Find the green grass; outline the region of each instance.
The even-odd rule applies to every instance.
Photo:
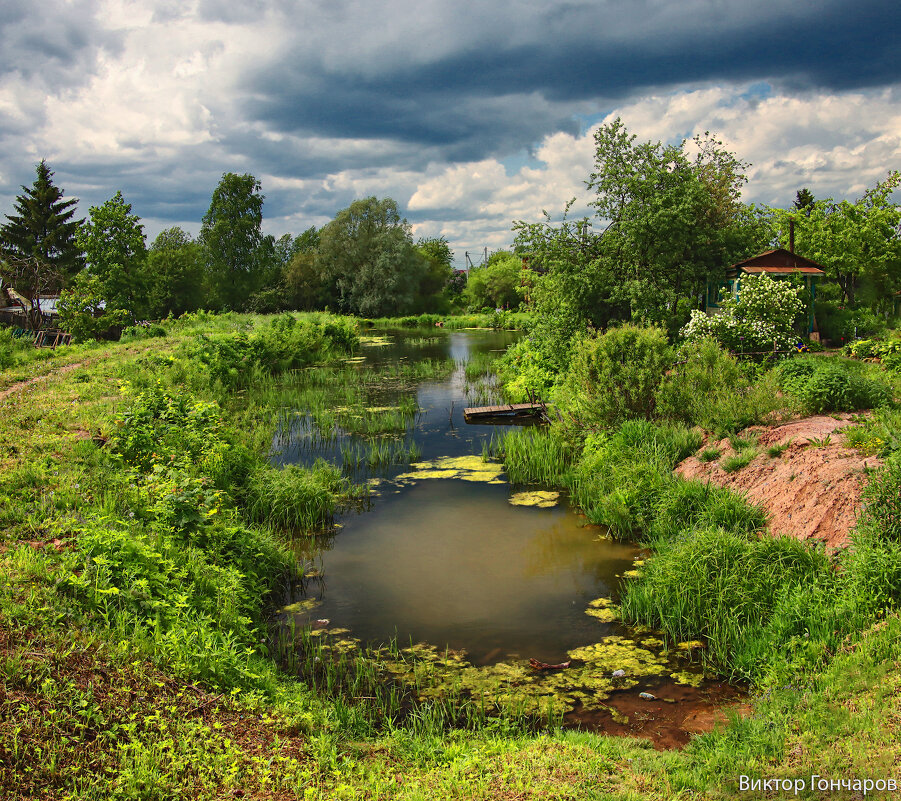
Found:
[[[708,462],[715,461],[721,456],[721,450],[714,446],[703,449],[698,457],[701,462]]]
[[[746,447],[746,448],[722,459],[720,465],[724,471],[728,473],[735,472],[744,468],[756,457],[758,452],[756,448],[752,447]]]
[[[514,484],[523,484],[534,482],[551,485],[564,483],[565,475],[573,455],[572,449],[558,436],[556,431],[537,426],[520,428],[512,428],[499,435],[493,433],[489,444],[484,446],[483,457],[496,457],[502,459],[509,481]]]
[[[263,463],[280,407],[293,409],[298,392],[340,394],[340,407],[401,405],[354,386],[375,371],[335,365],[257,376],[244,394],[227,388],[182,355],[181,346],[202,330],[217,334],[267,327],[268,320],[239,315],[202,315],[166,324],[167,337],[83,346],[20,362],[0,374],[0,386],[43,375],[46,380],[0,404],[0,795],[6,798],[145,799],[246,797],[277,798],[735,798],[738,777],[891,776],[901,756],[896,733],[901,714],[898,601],[901,596],[901,471],[896,460],[871,477],[864,514],[852,548],[835,557],[784,539],[758,538],[762,513],[724,490],[671,478],[672,465],[700,447],[699,433],[677,426],[633,422],[611,432],[591,432],[560,457],[553,442],[519,442],[524,476],[563,474],[596,519],[618,519],[623,532],[640,532],[654,552],[623,597],[624,614],[682,639],[705,638],[708,666],[755,682],[751,713],[675,752],[657,752],[646,743],[576,732],[533,734],[525,717],[488,715],[463,691],[431,704],[416,704],[401,686],[380,679],[378,658],[315,663],[314,644],[290,650],[297,663],[276,668],[267,627],[273,596],[296,562],[283,537],[284,526],[327,520],[334,467],[302,474],[274,470]],[[888,408],[859,425],[864,445],[897,428]],[[394,374],[382,383],[400,396],[404,377]],[[308,519],[289,506],[309,497]],[[82,362],[83,366],[63,376],[57,368]]]

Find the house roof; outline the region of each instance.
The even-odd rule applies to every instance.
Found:
[[[790,251],[780,248],[765,252],[735,264],[728,268],[727,275],[732,278],[740,273],[751,274],[758,274],[765,273],[773,275],[783,275],[800,274],[816,276],[825,276],[825,271],[820,265],[813,261]]]

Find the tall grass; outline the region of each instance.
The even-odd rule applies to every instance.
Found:
[[[348,492],[349,486],[337,468],[319,460],[310,471],[295,465],[289,465],[281,469],[265,467],[252,472],[248,484],[247,514],[255,521],[291,531],[307,532],[321,528],[331,521],[336,508],[339,494]]]
[[[501,436],[493,433],[489,442],[483,449],[483,457],[493,456],[503,459],[508,478],[514,484],[537,482],[545,484],[563,484],[574,454],[573,450],[554,430],[540,427],[526,427],[507,430]]]

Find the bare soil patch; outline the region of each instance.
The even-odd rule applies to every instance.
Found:
[[[820,541],[830,548],[843,547],[856,523],[861,504],[861,491],[866,482],[866,471],[882,465],[880,458],[863,455],[845,446],[841,430],[851,424],[851,414],[813,416],[778,426],[749,428],[743,435],[758,434],[759,453],[747,466],[734,472],[726,472],[721,465],[722,459],[735,453],[728,439],[707,442],[705,447],[717,446],[722,455],[717,461],[703,462],[695,456],[685,459],[675,470],[683,478],[710,482],[745,494],[748,500],[765,508],[770,518],[770,529],[773,533],[790,535],[798,539]],[[787,448],[777,457],[767,456],[767,447],[787,444]]]
[[[2,401],[12,394],[45,381],[55,376],[63,375],[85,366],[86,362],[79,362],[77,363],[64,366],[47,374],[16,383],[0,391],[0,401]]]

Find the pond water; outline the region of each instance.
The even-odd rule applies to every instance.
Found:
[[[463,407],[492,402],[491,387],[466,380],[465,363],[481,354],[502,350],[518,336],[510,332],[469,331],[453,332],[392,331],[361,349],[363,359],[352,362],[366,388],[361,401],[371,408],[388,409],[414,398],[419,411],[411,416],[405,430],[392,434],[394,440],[419,451],[414,464],[353,467],[354,479],[371,481],[374,493],[366,510],[341,513],[336,530],[299,546],[310,577],[292,589],[287,605],[308,600],[296,614],[298,625],[324,618],[364,642],[427,642],[438,647],[465,651],[471,664],[490,664],[514,658],[561,662],[572,649],[621,632],[619,627],[585,613],[592,599],[616,597],[620,574],[631,568],[637,548],[604,538],[604,530],[589,525],[569,507],[564,496],[548,509],[510,504],[526,488],[509,486],[498,466],[482,462],[482,448],[498,427],[465,424]],[[280,463],[310,463],[319,456],[339,464],[348,447],[365,447],[365,440],[338,425],[324,437],[309,415],[298,415],[278,435],[273,458]],[[439,378],[378,379],[379,375],[431,360],[454,360],[455,366]]]

